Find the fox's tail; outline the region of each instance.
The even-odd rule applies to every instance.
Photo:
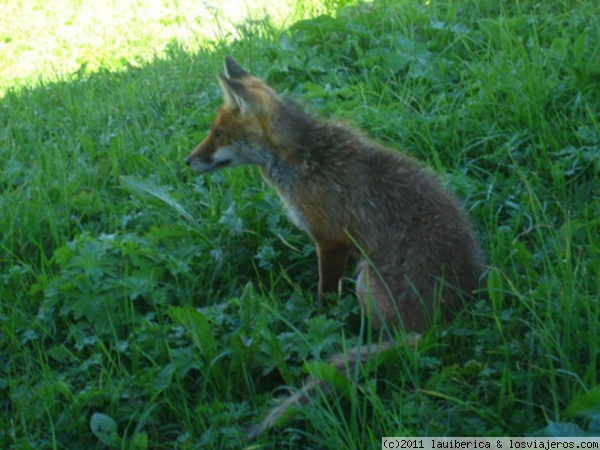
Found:
[[[260,434],[274,426],[278,421],[292,405],[305,403],[308,399],[308,394],[318,388],[326,392],[330,389],[325,381],[312,377],[308,377],[304,382],[302,388],[283,400],[275,407],[271,410],[261,422],[250,427],[247,435],[249,440],[254,440]],[[400,345],[416,347],[420,341],[421,335],[416,334],[408,336],[400,343],[387,340],[379,343],[361,346],[354,348],[347,352],[334,354],[326,361],[331,365],[337,369],[341,374],[346,374],[346,368],[351,367],[357,363],[364,364],[370,358],[377,354],[389,349],[394,346]]]

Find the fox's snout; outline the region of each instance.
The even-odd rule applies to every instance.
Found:
[[[186,157],[184,161],[187,166],[191,167],[192,165],[196,159],[201,163],[206,165],[210,165],[212,162],[212,157],[206,157],[190,155]]]
[[[216,170],[229,164],[229,160],[217,160],[211,156],[205,156],[189,155],[185,160],[185,164],[192,170],[198,172],[208,172]]]
[[[214,150],[212,146],[205,145],[205,140],[191,153],[185,158],[184,162],[192,171],[203,173],[214,171],[228,166],[235,165],[240,163],[236,157],[234,152],[231,147],[227,146],[221,147]]]
[[[187,166],[191,169],[195,171],[205,171],[207,167],[211,167],[213,163],[213,159],[212,155],[207,156],[199,155],[198,148],[197,148],[187,156],[184,161]]]
[[[214,141],[209,134],[185,159],[184,162],[191,170],[198,172],[207,172],[223,166],[216,160],[221,158],[215,158],[215,154],[218,149],[215,150]]]

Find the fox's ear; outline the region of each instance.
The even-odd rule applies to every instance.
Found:
[[[240,109],[243,115],[251,110],[251,95],[245,85],[229,78],[219,73],[218,79],[222,89],[225,104],[231,109]]]
[[[225,72],[226,76],[231,79],[237,79],[246,77],[251,75],[247,71],[240,66],[231,56],[227,55],[224,60],[224,64]]]

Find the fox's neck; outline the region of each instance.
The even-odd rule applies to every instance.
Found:
[[[280,194],[289,197],[299,178],[300,178],[307,172],[307,165],[306,160],[299,160],[281,157],[277,153],[273,152],[271,157],[265,166],[260,167],[261,174]]]
[[[312,179],[314,173],[328,171],[332,164],[339,165],[343,161],[351,145],[344,145],[344,141],[356,141],[354,136],[344,127],[334,123],[325,121],[321,123],[315,118],[306,112],[296,103],[282,101],[274,111],[271,118],[268,145],[269,160],[260,168],[265,179],[277,189],[283,195],[290,191],[300,178]]]

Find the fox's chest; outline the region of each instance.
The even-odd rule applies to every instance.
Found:
[[[305,214],[303,212],[294,202],[290,201],[280,194],[280,196],[284,204],[286,212],[288,216],[294,225],[306,232],[309,232],[309,224]]]
[[[310,232],[309,222],[299,203],[294,198],[294,188],[297,182],[291,171],[284,171],[283,176],[281,170],[273,170],[272,166],[270,170],[260,169],[263,177],[277,192],[284,205],[286,213],[294,225],[306,232]]]

